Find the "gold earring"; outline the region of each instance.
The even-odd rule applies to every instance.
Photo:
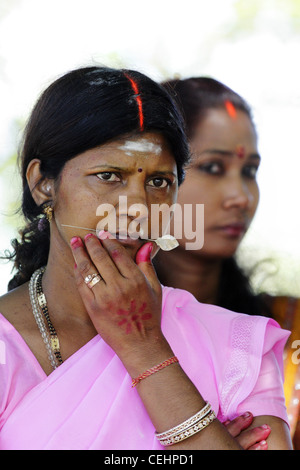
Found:
[[[50,222],[52,218],[53,214],[53,208],[49,205],[47,206],[43,209],[43,213],[45,214],[48,221]]]

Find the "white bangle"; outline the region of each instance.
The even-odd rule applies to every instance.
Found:
[[[166,440],[171,440],[176,437],[189,430],[190,431],[193,427],[197,425],[201,425],[200,421],[205,419],[211,412],[211,405],[207,402],[205,406],[198,412],[190,418],[176,426],[164,432],[160,433],[155,433],[157,438],[162,444]],[[200,430],[206,426],[202,426]],[[185,436],[189,438],[189,435]],[[178,440],[175,441],[178,442]],[[199,431],[194,431],[197,432]],[[171,442],[174,443],[176,442]]]
[[[195,424],[183,431],[178,434],[174,434],[165,439],[159,439],[160,444],[164,446],[168,446],[176,444],[186,439],[199,432],[205,428],[211,423],[213,422],[216,417],[216,416],[213,410],[209,410],[211,411],[205,417],[200,420]]]

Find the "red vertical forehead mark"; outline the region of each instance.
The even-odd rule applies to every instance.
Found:
[[[236,149],[236,155],[241,159],[245,157],[246,151],[244,146],[240,145],[238,145]]]
[[[144,119],[142,103],[141,97],[139,91],[138,85],[136,81],[132,78],[129,75],[125,74],[126,77],[129,81],[131,85],[134,92],[136,101],[138,106],[139,122],[140,126],[140,130],[143,131],[144,129]]]
[[[228,113],[231,118],[235,119],[237,114],[236,109],[232,102],[228,100],[226,100],[224,104],[225,104],[225,107]]]

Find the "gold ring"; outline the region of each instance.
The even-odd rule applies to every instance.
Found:
[[[104,279],[98,274],[97,275],[93,277],[93,279],[89,282],[87,284],[90,289],[96,284],[100,281]]]
[[[91,288],[97,283],[102,280],[102,278],[99,273],[95,273],[90,275],[89,275],[84,278],[84,282],[88,285],[89,288]]]
[[[95,273],[91,274],[87,276],[84,278],[84,282],[87,284],[94,278],[99,275],[97,274],[99,273]]]

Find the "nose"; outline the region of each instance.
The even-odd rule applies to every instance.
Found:
[[[122,193],[122,195],[119,195],[119,202],[116,208],[119,216],[124,218],[125,216],[143,219],[148,216],[148,209],[146,193],[143,187],[137,187],[132,190],[127,191]]]
[[[229,182],[227,182],[223,202],[223,208],[228,209],[235,207],[245,211],[250,210],[254,202],[254,197],[249,189],[248,185],[244,182],[242,178],[238,177],[234,178],[231,178]]]
[[[116,208],[119,221],[119,229],[125,231],[128,229],[140,232],[138,233],[148,232],[148,226],[149,216],[146,193],[144,188],[138,184],[133,187],[129,187],[122,195],[119,195],[119,200],[118,204]]]

